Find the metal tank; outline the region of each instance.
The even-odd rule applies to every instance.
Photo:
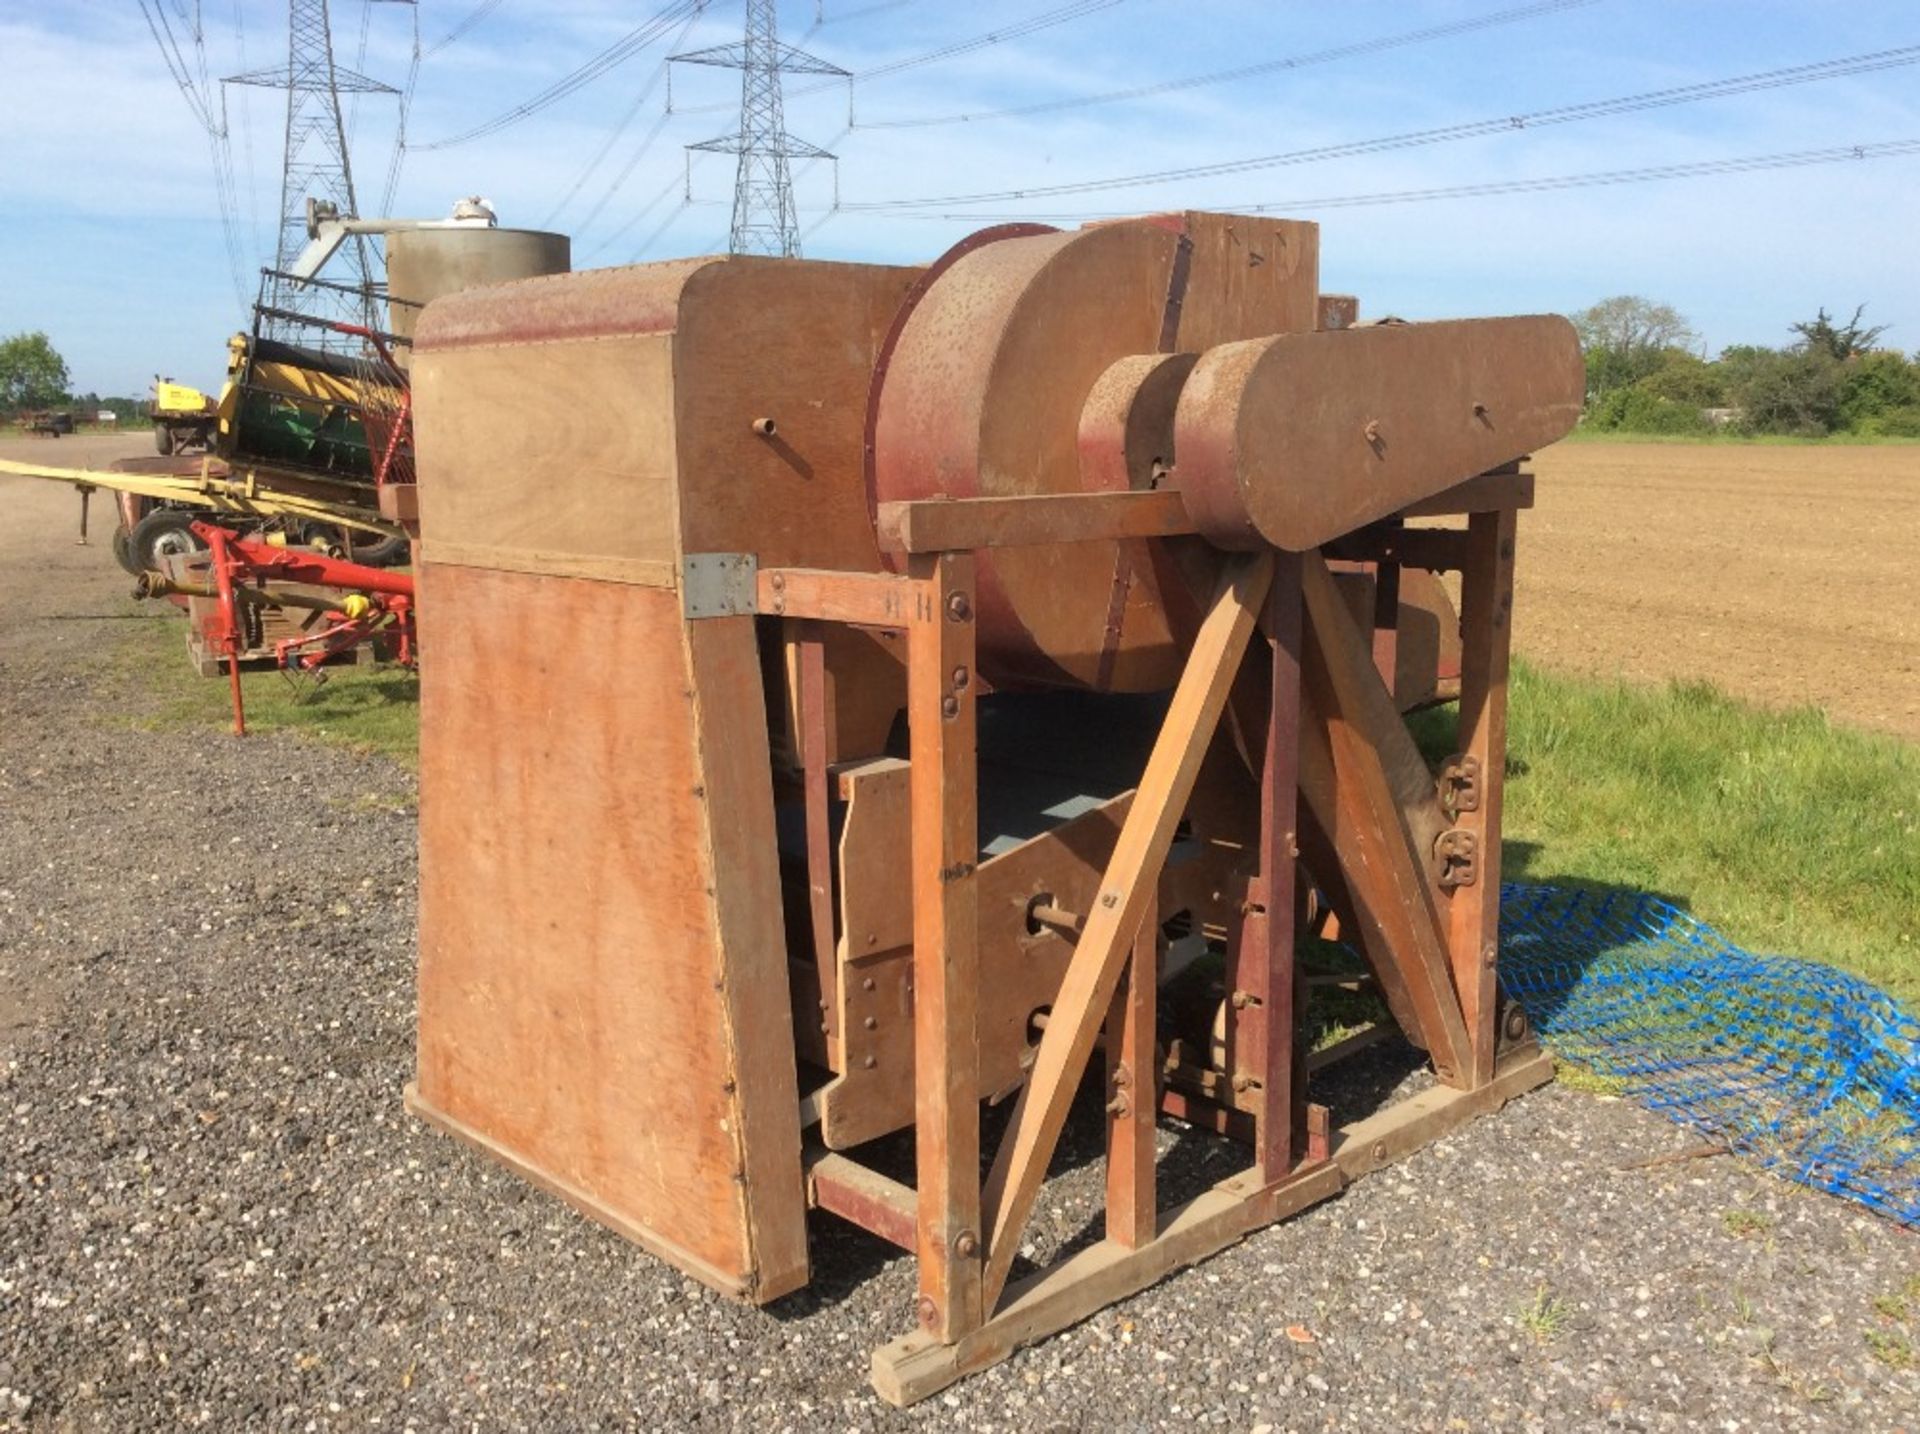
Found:
[[[421,305],[450,293],[514,280],[570,272],[570,238],[561,233],[450,222],[444,226],[399,229],[386,236],[390,331],[410,339]]]

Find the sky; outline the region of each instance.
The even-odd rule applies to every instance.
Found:
[[[1920,154],[1535,192],[1497,192],[1520,182],[1920,140],[1920,64],[1561,124],[1507,123],[1473,137],[1035,198],[976,200],[965,197],[1161,173],[1444,129],[1920,45],[1920,8],[1910,0],[1089,0],[781,0],[782,37],[857,78],[787,77],[787,129],[839,160],[795,163],[804,253],[812,258],[924,264],[976,227],[1026,213],[1066,226],[1089,214],[1253,207],[1322,224],[1322,288],[1361,296],[1363,313],[1419,318],[1575,310],[1611,294],[1636,293],[1676,306],[1710,353],[1735,343],[1781,344],[1820,307],[1889,326],[1884,342],[1920,350]],[[211,142],[169,74],[137,0],[0,0],[0,334],[44,329],[68,361],[76,391],[142,394],[156,371],[211,387],[275,242],[285,97],[216,83],[220,77],[285,62],[285,0],[147,0],[178,28],[199,9],[211,93],[223,99],[235,193],[234,261],[217,203]],[[392,214],[440,218],[461,195],[485,195],[507,225],[569,231],[581,269],[720,251],[728,241],[734,159],[683,148],[737,129],[739,74],[714,67],[671,66],[672,111],[659,72],[666,53],[739,40],[742,0],[711,0],[697,18],[556,103],[480,139],[434,147],[519,106],[650,19],[667,0],[331,0],[336,63],[403,87],[418,25],[423,54]],[[395,150],[397,97],[368,94],[347,105],[361,212],[378,211]],[[926,63],[890,67],[1066,9],[1078,14]],[[1259,65],[1262,73],[1097,103],[1071,102]],[[1341,206],[1326,200],[1492,185],[1479,195]],[[1537,12],[1407,44],[1373,43],[1525,9]]]

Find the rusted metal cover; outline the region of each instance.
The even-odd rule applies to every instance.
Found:
[[[1308,550],[1565,436],[1578,422],[1586,380],[1577,337],[1564,317],[1544,315],[1383,326],[1289,335],[1222,345],[1202,355],[1182,392],[1176,416],[1177,484],[1204,536],[1223,548]]]
[[[873,500],[1023,496],[1133,486],[1150,477],[1153,457],[1143,436],[1156,429],[1171,437],[1171,403],[1190,358],[1167,362],[1223,342],[1313,328],[1317,320],[1317,230],[1308,223],[1183,212],[1105,224],[1067,233],[987,232],[935,264],[889,344],[871,404],[869,468]],[[1089,686],[1100,690],[1137,691],[1170,686],[1178,665],[1156,566],[1138,543],[1095,541],[1058,548],[1011,548],[978,555],[981,673],[998,685]]]

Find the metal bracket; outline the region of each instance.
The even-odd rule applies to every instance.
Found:
[[[756,610],[757,559],[752,553],[689,553],[682,558],[680,586],[683,602],[683,615],[686,620],[753,614]]]
[[[1442,808],[1451,816],[1478,810],[1480,806],[1482,767],[1479,758],[1471,755],[1456,754],[1443,760],[1437,780],[1438,796]]]
[[[1474,832],[1461,828],[1452,828],[1440,833],[1434,843],[1434,855],[1439,864],[1438,883],[1443,889],[1474,885],[1478,878],[1478,836]]]

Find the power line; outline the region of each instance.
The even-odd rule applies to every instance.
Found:
[[[1619,115],[1901,67],[1920,61],[1920,46],[1911,46],[1641,94],[1358,141],[1230,161],[1093,180],[971,194],[846,204],[850,211],[904,210],[943,206],[999,203],[1214,177],[1468,139]]]
[[[433,150],[454,146],[498,132],[560,102],[632,57],[668,33],[676,24],[703,11],[708,0],[675,0],[657,14],[540,93],[484,123],[442,140],[410,146],[419,150]]]
[[[1309,212],[1320,210],[1540,192],[1815,166],[1920,154],[1920,139],[1906,139],[1677,164],[1432,188],[1218,205],[1213,207],[1232,213]],[[1070,222],[1129,217],[1138,211],[984,213],[898,214],[881,217],[966,222],[1033,220]]]
[[[417,5],[413,8],[410,55],[408,73],[399,96],[394,140],[378,213],[383,216],[392,216],[407,149],[406,131],[423,59]],[[382,258],[384,263],[386,249],[382,246]]]
[[[674,193],[682,188],[682,178],[676,174],[656,195],[590,251],[585,257],[590,259],[610,248],[634,228],[649,214]]]
[[[193,115],[208,138],[218,213],[236,299],[243,309],[248,302],[245,278],[244,246],[239,233],[238,203],[223,101],[216,109],[213,86],[206,65],[204,29],[197,0],[190,12],[176,0],[176,11],[193,45],[194,59],[189,61],[164,6],[139,0],[140,8],[166,66]]]
[[[820,29],[833,24],[842,23],[901,8],[916,2],[916,0],[884,0],[849,11],[829,15],[825,11],[824,0],[818,0],[816,19],[802,37],[802,43]]]
[[[550,228],[566,208],[581,191],[626,132],[670,70],[670,58],[663,58],[649,75],[616,127],[611,131],[570,188],[544,219],[541,227]],[[655,141],[666,123],[669,112],[664,110],[659,120],[645,137],[636,153],[576,228],[576,236],[593,220],[624,184]],[[682,44],[698,18],[698,11],[689,16],[668,47],[672,51]]]
[[[478,5],[423,52],[423,56],[430,56],[455,43],[497,10],[504,0],[483,0]]]
[[[990,110],[916,118],[858,122],[857,129],[904,129],[990,121],[1142,99],[1191,88],[1233,82],[1285,70],[1294,70],[1457,36],[1588,6],[1600,0],[1549,0],[1454,22],[1199,75],[1085,96]]]
[[[639,262],[654,246],[693,203],[689,200],[683,197],[682,201],[640,244],[629,262]]]
[[[1126,0],[1075,0],[1069,3],[1011,25],[943,45],[933,50],[880,65],[852,76],[853,81],[877,79],[956,57],[1057,26],[1121,5]],[[837,80],[795,89],[790,97],[797,98],[838,87]],[[732,108],[727,104],[715,103],[681,108],[680,113],[712,112]]]
[[[575,236],[587,231],[623,187],[661,135],[670,117],[664,110],[645,135],[628,162],[614,178],[606,190],[574,228]]]

